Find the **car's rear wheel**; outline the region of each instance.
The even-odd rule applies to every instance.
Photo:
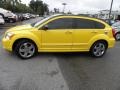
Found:
[[[90,53],[93,55],[91,56],[98,57],[102,57],[106,52],[107,48],[107,44],[106,43],[102,41],[97,41],[99,42],[95,42],[92,46],[90,50]]]
[[[116,40],[120,40],[120,33],[116,33],[115,38]]]
[[[16,44],[14,50],[14,51],[16,54],[18,56],[23,59],[28,59],[32,57],[36,54],[37,50],[37,47],[36,46],[32,41],[28,40],[23,40],[17,43]]]

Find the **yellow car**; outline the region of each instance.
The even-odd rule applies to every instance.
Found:
[[[93,18],[80,16],[72,15],[55,15],[48,17],[36,23],[27,25],[18,26],[10,29],[6,32],[2,41],[3,45],[3,48],[9,51],[12,51],[16,53],[16,55],[17,55],[23,59],[27,59],[32,57],[38,52],[81,52],[85,51],[90,52],[93,56],[98,57],[100,57],[104,55],[107,49],[108,48],[110,48],[114,47],[115,41],[114,37],[113,36],[114,32],[110,26],[108,24],[101,20]]]

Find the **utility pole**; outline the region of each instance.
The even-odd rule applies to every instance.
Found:
[[[111,17],[112,8],[113,4],[113,0],[111,2],[111,4],[109,14],[109,21]]]
[[[68,5],[66,3],[62,3],[63,7],[63,14],[65,10],[65,6]]]

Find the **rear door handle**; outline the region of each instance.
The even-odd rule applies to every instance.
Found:
[[[108,34],[108,31],[103,32],[106,34]]]
[[[72,34],[72,31],[67,31],[64,33],[68,34]]]
[[[98,33],[98,31],[93,31],[90,33]]]

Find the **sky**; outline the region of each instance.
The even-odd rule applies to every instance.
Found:
[[[111,0],[41,0],[44,2],[48,4],[49,5],[49,9],[52,10],[55,8],[59,8],[61,12],[63,10],[63,6],[62,3],[66,3],[67,4],[65,10],[65,12],[71,11],[71,12],[76,14],[83,13],[96,13],[100,10],[110,9],[108,8],[110,8]],[[120,10],[120,2],[119,4],[120,0],[114,0],[113,6],[113,10]],[[30,1],[31,0],[21,0],[23,3],[28,5]]]

